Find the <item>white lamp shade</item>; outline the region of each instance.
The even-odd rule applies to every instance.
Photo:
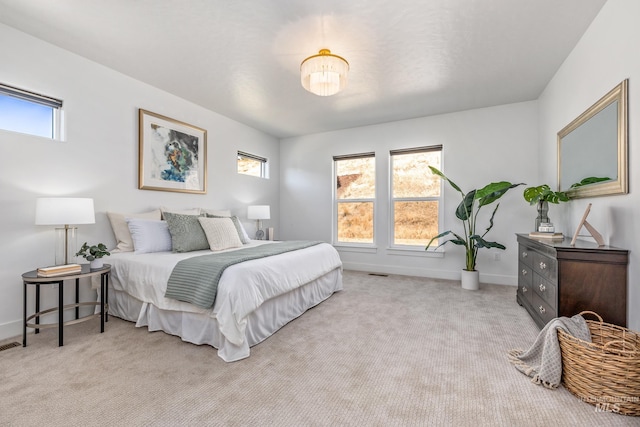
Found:
[[[36,201],[36,212],[35,225],[58,225],[81,224],[95,224],[94,202],[92,198],[38,198]]]
[[[249,205],[247,215],[248,219],[262,220],[263,219],[270,219],[270,205],[255,205],[250,207]]]

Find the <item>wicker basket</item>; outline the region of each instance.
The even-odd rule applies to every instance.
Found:
[[[585,311],[580,315],[591,314],[598,318],[598,321],[586,320],[591,333],[592,343],[574,337],[562,330],[558,329],[558,336],[562,357],[562,383],[569,391],[582,400],[596,406],[597,410],[612,412],[633,416],[640,416],[640,335],[626,328],[606,323],[595,312]]]

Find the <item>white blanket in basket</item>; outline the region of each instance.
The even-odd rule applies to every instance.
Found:
[[[589,329],[583,317],[579,314],[570,318],[562,317],[551,320],[540,332],[534,343],[527,352],[518,349],[510,350],[509,355],[509,360],[519,371],[532,378],[532,382],[554,389],[559,386],[562,374],[562,360],[560,346],[557,337],[557,332],[559,328],[573,336],[591,343],[591,337]]]

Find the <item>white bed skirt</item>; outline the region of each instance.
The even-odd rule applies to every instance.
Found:
[[[341,268],[338,268],[307,284],[275,298],[266,301],[247,317],[246,337],[242,345],[235,345],[228,341],[220,332],[217,320],[206,313],[184,312],[160,309],[152,304],[143,302],[122,291],[109,288],[109,314],[136,323],[137,328],[147,326],[149,331],[163,331],[169,334],[179,336],[184,341],[199,345],[204,344],[210,345],[218,349],[218,356],[227,362],[236,361],[250,356],[250,347],[263,341],[293,319],[297,318],[310,308],[315,306],[343,288]]]

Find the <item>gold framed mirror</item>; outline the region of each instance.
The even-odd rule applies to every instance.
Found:
[[[627,96],[628,78],[618,85],[558,133],[558,183],[559,191],[565,191],[572,198],[577,198],[628,193],[628,157]]]

